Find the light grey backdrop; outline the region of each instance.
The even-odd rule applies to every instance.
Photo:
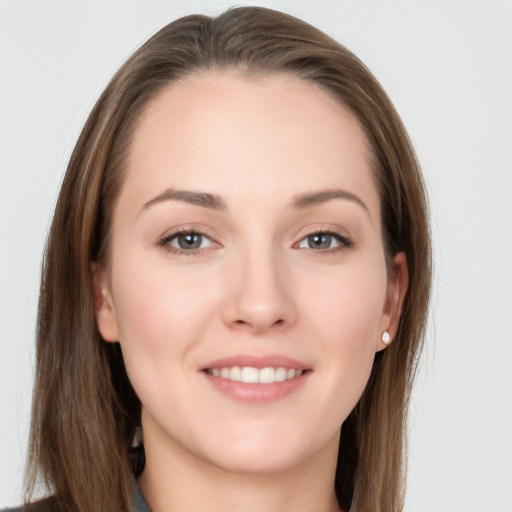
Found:
[[[407,511],[512,512],[512,0],[315,0],[271,0],[253,3],[283,10],[313,23],[355,51],[371,68],[390,95],[408,127],[424,169],[431,196],[436,272],[432,319],[427,348],[413,399],[411,427]],[[151,34],[176,17],[193,12],[218,13],[233,3],[228,1],[122,0],[77,2],[69,0],[0,0],[0,506],[19,502],[26,447],[34,354],[33,343],[41,253],[58,187],[75,140],[90,108],[116,68]]]

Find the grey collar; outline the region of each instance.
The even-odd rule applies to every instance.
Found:
[[[144,498],[141,492],[136,480],[134,480],[133,501],[133,512],[151,512],[151,510]]]

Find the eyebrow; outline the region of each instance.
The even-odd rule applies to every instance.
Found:
[[[311,193],[300,194],[294,197],[292,201],[292,207],[299,209],[307,208],[310,207],[327,202],[334,199],[340,199],[352,201],[362,207],[370,217],[369,209],[362,199],[356,195],[348,191],[341,189],[328,189]]]
[[[215,210],[223,210],[227,209],[226,203],[222,199],[220,196],[203,192],[198,192],[182,190],[177,190],[169,188],[144,204],[143,209],[144,210],[156,204],[170,200],[183,202],[198,206]]]
[[[226,210],[227,206],[223,199],[217,195],[204,192],[199,192],[183,190],[177,190],[170,188],[143,204],[143,211],[156,204],[167,201],[176,201],[185,202],[193,205],[220,211]],[[336,199],[348,200],[354,202],[360,206],[370,215],[369,209],[363,201],[356,195],[348,191],[341,189],[329,189],[316,192],[300,194],[294,197],[291,204],[292,208],[301,209],[308,208],[314,206]]]

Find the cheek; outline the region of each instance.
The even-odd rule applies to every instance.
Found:
[[[385,267],[378,261],[373,264],[354,266],[334,270],[329,275],[323,276],[322,282],[326,285],[314,287],[314,282],[306,283],[303,292],[304,309],[311,311],[311,317],[316,319],[318,328],[326,331],[325,339],[332,343],[350,347],[356,350],[366,344],[375,345],[375,336],[382,317],[387,287],[387,281]],[[315,294],[308,293],[308,290],[316,290]]]
[[[375,265],[372,272],[367,270],[359,272],[353,268],[351,272],[334,274],[327,280],[329,284],[315,301],[309,301],[309,310],[310,324],[317,335],[316,341],[328,357],[324,357],[326,374],[331,385],[326,388],[325,402],[338,403],[338,412],[342,421],[358,401],[366,385],[373,364],[385,299],[387,284],[384,266]]]
[[[171,410],[187,410],[197,401],[190,399],[190,390],[196,386],[194,379],[197,354],[217,307],[211,289],[205,290],[204,280],[192,278],[181,270],[174,271],[164,264],[135,266],[126,261],[119,263],[112,284],[115,295],[114,299],[119,328],[121,349],[127,373],[131,383],[145,409],[152,411],[159,424],[174,424],[173,418],[166,418]],[[180,428],[187,429],[185,420]],[[171,390],[181,390],[177,394]]]
[[[184,364],[183,360],[199,341],[215,310],[214,304],[215,298],[205,290],[204,283],[197,279],[187,279],[186,274],[178,269],[172,269],[161,263],[137,265],[134,257],[131,261],[119,259],[113,279],[114,301],[120,336],[120,340],[127,368],[133,364],[152,366]]]

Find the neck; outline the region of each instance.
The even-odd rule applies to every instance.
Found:
[[[242,473],[234,473],[218,467],[196,457],[178,446],[173,445],[170,450],[145,442],[146,458],[146,466],[138,482],[141,491],[153,512],[198,512],[244,510],[244,512],[281,512],[286,509],[296,512],[330,512],[339,511],[334,489],[334,482],[337,458],[338,440],[336,436],[322,452],[315,454],[305,461],[278,471],[256,474],[248,472]]]

